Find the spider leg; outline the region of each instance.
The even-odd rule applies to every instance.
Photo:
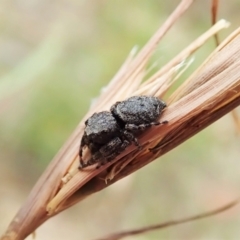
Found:
[[[123,141],[119,138],[117,137],[113,139],[108,143],[100,148],[99,151],[95,152],[91,157],[89,160],[84,163],[80,162],[79,170],[80,169],[81,169],[94,164],[98,162],[97,167],[98,168],[114,159],[118,154],[125,150],[125,149],[130,143],[130,142],[126,140]]]
[[[143,131],[148,128],[152,126],[161,125],[167,124],[168,122],[169,121],[165,121],[161,122],[156,122],[146,123],[138,125],[132,124],[127,124],[125,125],[125,129],[126,129],[131,132],[138,132]]]
[[[138,140],[134,135],[133,133],[127,130],[123,130],[125,131],[122,131],[122,134],[125,139],[130,142],[134,142],[134,143],[138,148],[140,151],[142,147],[141,146],[138,141]]]
[[[109,162],[110,162],[122,152],[126,149],[126,147],[130,145],[130,142],[126,140],[120,142],[119,140],[121,139],[117,138],[118,139],[117,141],[119,142],[114,146],[118,149],[116,150],[109,155],[105,156],[104,157],[102,161],[99,161],[99,162],[96,168],[99,168]],[[115,141],[116,139],[112,139],[114,140],[110,141],[108,145],[110,144],[110,145],[114,144],[113,141],[116,143]],[[100,149],[100,151],[105,150],[105,149]],[[104,148],[106,146],[102,147]]]

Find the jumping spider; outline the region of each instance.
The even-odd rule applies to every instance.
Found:
[[[115,103],[111,108],[110,112],[106,111],[95,113],[85,121],[85,129],[83,137],[82,137],[79,151],[80,163],[79,169],[98,163],[97,168],[112,160],[123,151],[128,146],[133,142],[140,150],[141,148],[135,135],[139,134],[147,128],[154,125],[164,124],[168,121],[161,122],[157,121],[166,105],[163,101],[155,97],[145,96],[133,96],[124,101]],[[91,158],[85,162],[83,161],[82,157],[83,147],[87,146],[91,153]]]

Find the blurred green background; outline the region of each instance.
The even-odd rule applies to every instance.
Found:
[[[1,20],[0,25],[0,157],[1,161],[0,174],[0,234],[5,230],[8,224],[24,201],[37,180],[53,157],[75,128],[89,107],[92,99],[98,96],[102,87],[106,85],[116,72],[134,45],[143,46],[159,26],[173,10],[179,1],[152,0],[148,1],[108,1],[104,0],[92,1],[60,0],[56,1],[24,0],[1,0],[0,5]],[[239,137],[236,133],[232,118],[228,115],[185,143],[148,166],[50,220],[37,230],[37,240],[91,239],[105,235],[115,231],[149,225],[199,213],[219,207],[240,195],[239,177],[240,161]],[[128,239],[240,239],[240,206],[218,216]],[[209,28],[211,16],[210,0],[198,0],[162,41],[158,48],[155,58],[160,67],[202,33]],[[219,16],[233,23],[230,28],[220,33],[221,40],[239,25],[239,0],[220,2]],[[195,61],[188,71],[195,69],[214,48],[214,42],[212,38],[203,48],[194,55]]]

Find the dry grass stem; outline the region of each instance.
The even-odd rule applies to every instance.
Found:
[[[172,227],[181,224],[198,220],[205,218],[214,216],[214,215],[222,213],[234,207],[238,204],[239,204],[239,199],[237,199],[217,209],[207,212],[181,219],[175,220],[170,221],[150,226],[132,230],[120,232],[118,233],[112,234],[109,236],[98,239],[96,240],[117,240],[122,239],[126,237],[137,235],[149,232],[155,230],[159,230],[165,228]]]
[[[95,176],[103,172],[103,168],[107,168],[115,162],[118,158],[116,160],[104,166],[101,170],[87,171],[82,172],[76,171],[77,163],[75,162],[73,167],[70,171],[71,176],[67,175],[63,180],[68,183],[61,188],[61,189],[51,202],[49,203],[47,208],[50,215],[55,211],[61,211],[60,205],[65,205],[65,201],[75,192],[84,185],[91,179]],[[158,96],[162,96],[165,91],[171,86],[170,81],[166,81],[167,79],[171,79],[170,76],[167,76],[164,83],[160,77],[160,84],[156,83],[155,85],[159,87],[157,92],[161,92]],[[144,145],[145,143],[147,148],[157,145],[156,144],[151,137],[147,134],[145,134],[147,141],[143,142],[139,141]],[[153,135],[158,139],[163,134],[169,134],[164,132],[163,127],[160,126],[153,129],[154,133],[158,132]],[[171,132],[171,124],[175,123],[171,118],[168,117],[166,118],[169,122],[167,129]],[[111,170],[110,176],[108,173],[105,177],[106,179],[111,180],[115,176]],[[203,90],[205,93],[196,93],[196,100],[200,97],[197,95],[206,95],[205,92],[209,91],[209,88]],[[150,95],[150,93],[146,87],[148,85],[144,84],[143,88],[147,91],[141,93],[143,94]],[[147,154],[146,158],[152,157],[150,156],[153,154],[145,149]],[[120,158],[124,156],[130,152],[126,151],[118,157]],[[193,97],[190,95],[186,101],[190,101],[189,98],[193,101]],[[174,108],[173,113],[176,109],[180,109],[179,104]],[[175,121],[183,121],[181,117]],[[179,111],[175,111],[179,118]],[[169,106],[167,111],[171,110],[171,106]],[[184,113],[185,114],[190,117],[190,114]],[[177,103],[182,105],[181,101]],[[126,160],[129,161],[129,155]],[[94,165],[93,167],[87,169],[94,169]],[[135,148],[132,146],[131,151]],[[161,120],[165,120],[164,116]],[[121,159],[121,163],[125,162]],[[218,81],[216,78],[216,85]],[[159,127],[160,132],[157,131]],[[207,74],[205,78],[207,80]],[[139,90],[141,92],[141,86]],[[213,95],[213,92],[209,93]],[[141,152],[142,155],[145,152]],[[66,177],[69,181],[67,182]],[[154,83],[152,81],[151,85]],[[132,95],[136,95],[135,93]],[[156,158],[157,156],[153,157]],[[200,91],[200,89],[197,90]],[[171,71],[170,74],[171,76]],[[68,202],[67,205],[68,207]]]
[[[109,178],[109,173],[102,171],[100,175],[94,178],[82,187],[74,194],[61,206],[57,209],[60,211],[79,201],[87,196],[104,188],[135,171],[162,155],[169,151],[219,118],[236,107],[240,104],[240,74],[238,70],[240,66],[240,35],[238,34],[229,44],[226,48],[222,48],[216,55],[215,62],[210,57],[213,67],[219,61],[218,54],[224,54],[225,51],[232,51],[232,54],[236,56],[234,62],[226,68],[225,64],[218,67],[221,69],[216,76],[212,77],[212,71],[205,72],[204,78],[206,81],[199,87],[196,81],[196,88],[176,102],[172,103],[165,112],[161,120],[169,120],[168,125],[153,128],[146,132],[140,139],[140,143],[145,146],[144,150],[137,157],[133,158],[135,153],[135,147],[131,146],[112,163],[125,164],[124,160],[128,161],[132,158],[131,162],[120,171],[114,173],[114,178],[110,177],[111,181],[107,184],[102,179]],[[71,181],[75,182],[74,178],[76,175],[68,182],[71,187]],[[147,150],[152,147],[151,151]],[[204,72],[204,68],[201,70]],[[77,173],[80,175],[83,173]]]
[[[164,66],[155,74],[151,77],[150,78],[145,84],[149,84],[150,83],[164,74],[168,72],[175,66],[179,64],[183,61],[184,61],[190,56],[197,50],[212,36],[216,34],[221,30],[224,28],[225,28],[229,27],[229,23],[223,19],[219,21],[215,24],[214,26],[207,31],[181,52],[170,61]]]
[[[141,51],[135,57],[135,50],[131,53],[117,74],[95,102],[70,138],[55,157],[40,178],[22,207],[15,217],[1,240],[22,240],[48,219],[90,195],[107,187],[122,178],[128,175],[154,160],[158,157],[169,151],[230,111],[240,104],[240,38],[239,29],[232,34],[224,43],[219,46],[202,66],[167,101],[168,107],[163,115],[162,120],[169,120],[167,125],[153,127],[140,136],[139,140],[143,147],[143,151],[137,151],[136,147],[131,145],[113,161],[98,169],[92,166],[80,171],[78,169],[78,153],[80,140],[84,129],[84,121],[94,112],[108,110],[113,103],[133,95],[140,94],[163,96],[179,75],[179,71],[187,67],[186,59],[210,37],[228,25],[224,20],[219,22],[162,68],[147,81],[141,85],[146,70],[146,66],[157,45],[162,38],[193,2],[189,0],[182,0],[177,8]],[[89,151],[84,151],[83,158],[89,157]]]
[[[237,41],[233,41],[239,34],[239,29],[238,29],[232,33],[227,39],[225,39],[205,61],[192,75],[192,76],[187,79],[172,95],[168,101],[170,102],[174,102],[181,98],[183,96],[187,94],[197,87],[200,86],[207,81],[213,77],[218,74],[233,63],[238,55],[237,48],[238,48],[238,43]],[[230,44],[232,42],[237,45],[237,46]],[[229,51],[227,51],[227,48],[230,48]],[[225,49],[225,51],[221,50]]]
[[[219,4],[219,0],[212,0],[212,6],[211,10],[212,14],[211,13],[212,19],[212,25],[214,25],[215,24],[217,20],[217,16]],[[216,35],[214,36],[216,45],[218,46],[220,42],[218,36],[218,34],[214,34]]]

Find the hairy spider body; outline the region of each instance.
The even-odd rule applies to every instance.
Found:
[[[134,96],[124,101],[115,103],[111,108],[110,110],[115,118],[120,122],[122,123],[125,129],[133,131],[143,130],[148,127],[152,125],[158,124],[160,123],[156,122],[160,115],[162,111],[166,106],[166,104],[161,100],[155,97],[143,96]]]
[[[81,169],[94,164],[98,163],[97,168],[112,160],[129,146],[133,142],[140,150],[141,148],[135,135],[139,134],[147,128],[153,125],[157,125],[167,123],[157,121],[166,105],[163,101],[155,97],[145,96],[133,96],[124,101],[115,103],[111,108],[110,112],[106,111],[95,113],[85,122],[85,126],[84,134],[81,141],[79,153],[80,160],[80,164],[79,168]],[[84,162],[82,158],[82,151],[84,146],[88,147],[92,155],[88,161]]]

